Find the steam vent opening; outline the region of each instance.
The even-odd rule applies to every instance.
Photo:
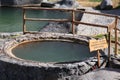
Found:
[[[45,40],[41,41],[37,41],[29,42],[22,44],[17,45],[16,47],[12,49],[12,53],[17,57],[22,59],[29,60],[44,62],[65,62],[80,61],[87,59],[87,58],[95,56],[95,54],[94,53],[90,53],[88,46],[85,45],[81,43],[74,42],[62,41],[48,40]]]

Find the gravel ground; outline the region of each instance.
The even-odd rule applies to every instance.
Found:
[[[120,9],[116,9],[112,10],[102,10],[99,12],[104,13],[116,15],[120,17]],[[118,25],[119,30],[120,28],[120,20],[119,18]]]
[[[85,13],[82,18],[81,21],[81,22],[94,23],[92,24],[106,25],[110,24],[114,19],[115,21],[115,19],[111,17],[107,17],[98,15],[94,15],[88,14]],[[107,29],[102,28],[92,27],[85,25],[83,25],[79,24],[77,28],[77,34],[84,35],[94,35],[103,34],[107,33]],[[120,9],[110,10],[96,10],[92,8],[88,7],[85,7],[86,11],[99,13],[103,13],[112,14],[120,16]],[[118,23],[118,28],[120,28],[120,19]]]
[[[100,70],[96,70],[86,74],[80,77],[79,80],[120,80],[120,69],[98,69]]]

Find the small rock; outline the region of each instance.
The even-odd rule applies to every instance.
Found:
[[[111,64],[113,68],[120,69],[120,58],[114,58],[111,62]]]
[[[113,8],[113,4],[111,0],[103,0],[100,5],[100,8],[103,9],[112,9]]]

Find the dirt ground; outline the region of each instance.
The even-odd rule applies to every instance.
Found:
[[[81,4],[79,5],[90,7],[95,7],[101,3],[102,2],[93,2],[89,0],[76,0]],[[114,8],[115,8],[119,6],[120,6],[120,0],[112,0]]]

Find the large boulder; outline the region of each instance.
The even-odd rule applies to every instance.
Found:
[[[79,7],[79,3],[75,0],[63,0],[59,1],[56,3],[58,8],[75,8]],[[58,5],[59,5],[59,6],[58,7]]]
[[[14,1],[16,5],[20,5],[33,4],[37,4],[41,3],[42,0],[14,0]]]
[[[112,9],[113,8],[113,4],[111,0],[103,0],[100,5],[100,9]]]
[[[15,3],[15,1],[13,0],[0,0],[1,6],[4,5],[14,5]]]
[[[41,7],[47,7],[51,8],[52,7],[56,5],[54,3],[46,2],[42,2],[41,5]]]
[[[71,6],[75,3],[75,0],[64,0],[60,1],[61,6],[62,5],[66,5]]]
[[[0,0],[0,6],[20,6],[28,4],[40,4],[42,0]]]

